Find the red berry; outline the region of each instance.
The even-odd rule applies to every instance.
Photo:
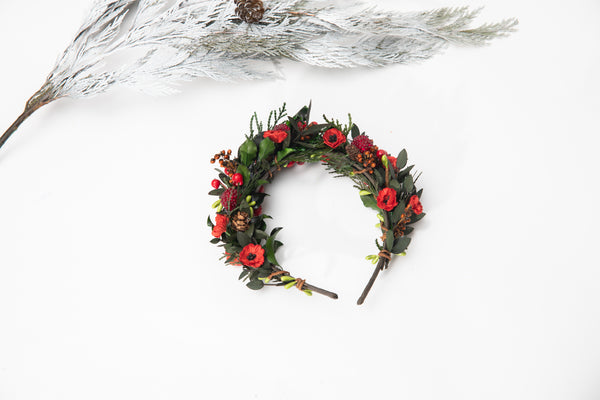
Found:
[[[219,188],[221,183],[220,182],[219,180],[215,179],[213,181],[212,179],[211,185],[214,189],[218,189]]]
[[[377,158],[380,159],[385,155],[387,156],[387,152],[383,150],[378,150],[376,154]]]
[[[243,185],[243,177],[241,173],[235,173],[231,178],[231,183],[236,186],[239,186]]]

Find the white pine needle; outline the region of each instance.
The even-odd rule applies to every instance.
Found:
[[[289,59],[320,67],[332,68],[375,67],[430,58],[450,44],[465,45],[480,45],[513,31],[518,21],[514,19],[473,27],[469,26],[480,11],[467,8],[445,8],[422,12],[395,12],[366,6],[362,1],[348,0],[339,8],[330,2],[315,0],[265,0],[265,13],[260,23],[248,24],[236,17],[234,0],[180,0],[173,3],[165,0],[96,0],[90,12],[73,40],[60,57],[41,89],[30,99],[23,114],[0,139],[0,147],[27,117],[40,107],[62,97],[78,98],[97,95],[119,85],[156,93],[171,93],[176,83],[202,77],[223,81],[270,78],[279,75],[275,63],[281,59]]]

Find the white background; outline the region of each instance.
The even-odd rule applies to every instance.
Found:
[[[397,2],[378,1],[383,6],[412,10],[454,5],[486,6],[480,22],[515,16],[520,19],[519,33],[483,48],[450,48],[445,54],[418,65],[389,67],[381,70],[327,71],[285,63],[286,80],[232,84],[199,81],[181,86],[181,94],[158,98],[121,90],[89,100],[61,100],[37,112],[0,151],[0,400],[161,399],[499,399],[600,400],[600,309],[598,156],[600,67],[600,2],[489,0],[476,3],[438,0]],[[296,168],[279,176],[266,207],[285,244],[278,255],[286,269],[340,295],[337,301],[276,288],[253,292],[236,280],[240,269],[223,266],[205,223],[213,199],[206,194],[215,175],[208,161],[213,153],[241,144],[252,111],[262,115],[286,101],[292,113],[312,99],[315,120],[323,113],[344,120],[349,111],[358,125],[393,155],[404,147],[421,175],[427,217],[417,227],[407,255],[381,274],[364,306],[354,304],[373,269],[363,257],[374,252],[376,215],[363,207],[350,181],[332,179],[319,166]],[[0,5],[0,127],[7,128],[42,81],[78,26],[90,2],[70,0],[20,2],[4,0]]]

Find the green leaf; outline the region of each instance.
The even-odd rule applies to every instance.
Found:
[[[265,240],[269,237],[268,236],[264,231],[257,229],[256,229],[254,233],[254,237],[259,241],[261,240]]]
[[[261,179],[256,182],[257,186],[261,186],[271,183],[267,180]]]
[[[271,232],[271,236],[274,237],[284,228],[281,227],[278,227],[274,228]]]
[[[264,282],[260,280],[251,280],[246,286],[251,289],[254,290],[259,290],[263,288],[264,286]]]
[[[255,142],[251,139],[247,139],[239,148],[238,152],[242,163],[247,166],[251,164],[256,158],[257,152],[257,147]]]
[[[246,277],[249,273],[249,271],[247,270],[243,270],[240,275],[239,274],[238,280],[241,280]]]
[[[237,240],[239,244],[243,247],[244,247],[251,243],[252,241],[250,236],[249,236],[244,232],[238,231],[237,234]]]
[[[426,214],[427,213],[422,213],[418,215],[414,215],[409,219],[411,219],[409,223],[410,224],[412,224],[417,222],[421,220]]]
[[[318,134],[324,129],[329,127],[331,125],[327,124],[317,124],[319,125],[314,125],[310,126],[302,132],[303,137],[304,136],[309,136],[313,135]]]
[[[396,167],[400,170],[406,166],[407,162],[407,152],[404,148],[398,155],[396,162]]]
[[[265,159],[274,153],[276,147],[274,142],[270,139],[269,138],[265,138],[260,142],[259,149],[258,158],[259,160],[263,160]]]
[[[411,238],[404,236],[395,240],[393,247],[391,251],[391,252],[395,254],[399,254],[405,251],[410,243],[411,242]]]
[[[360,135],[360,131],[357,125],[355,124],[353,124],[351,131],[351,136],[353,139]]]
[[[394,179],[390,181],[389,186],[389,187],[393,189],[397,192],[400,192],[402,188],[401,184],[395,179]]]
[[[360,196],[361,200],[363,203],[365,207],[374,209],[376,211],[381,211],[379,207],[377,206],[377,202],[374,196],[372,195],[368,195],[366,196]]]
[[[384,186],[385,182],[385,178],[383,174],[380,172],[379,168],[375,168],[377,169],[374,169],[374,175],[379,186]]]
[[[208,216],[207,221],[207,225],[209,228],[213,228],[215,226],[212,222],[210,218],[210,216]]]
[[[278,161],[280,161],[288,155],[296,151],[295,149],[290,148],[286,148],[278,152],[276,157]]]
[[[211,240],[210,243],[215,244],[219,243],[220,242],[220,238],[215,238]]]
[[[251,176],[249,171],[245,164],[239,164],[237,169],[236,172],[241,174],[243,176],[243,180],[244,184],[248,183],[250,180]]]
[[[275,251],[274,244],[275,236],[270,236],[267,240],[265,247],[266,255],[268,260],[274,265],[280,266],[276,258],[275,257]]]
[[[387,231],[386,236],[385,244],[385,248],[391,251],[394,245],[394,233],[392,229],[391,229]]]
[[[411,175],[407,175],[404,180],[403,184],[404,190],[405,192],[409,193],[413,191],[414,187],[413,179]]]
[[[400,220],[401,219],[401,215],[404,213],[405,205],[403,201],[400,201],[399,203],[394,209],[391,215],[392,222],[392,226],[393,225],[397,224]]]
[[[221,188],[222,189],[216,189],[212,190],[207,194],[214,196],[220,196],[226,190]]]

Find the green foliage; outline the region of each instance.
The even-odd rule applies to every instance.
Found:
[[[264,138],[260,143],[259,148],[258,159],[260,160],[264,160],[268,157],[274,153],[276,147],[274,142],[270,139],[268,138]]]
[[[255,143],[252,139],[247,139],[240,147],[238,152],[239,154],[240,160],[242,164],[248,166],[256,159],[257,151],[257,147]]]

